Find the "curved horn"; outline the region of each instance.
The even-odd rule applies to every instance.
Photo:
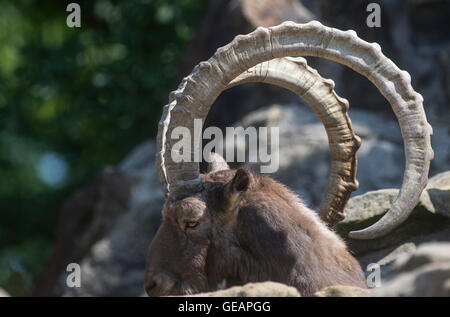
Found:
[[[160,122],[157,140],[159,151],[156,158],[159,173],[165,192],[175,199],[182,193],[188,190],[201,190],[201,182],[198,162],[193,161],[198,147],[194,147],[190,162],[176,163],[171,158],[172,145],[177,141],[170,137],[173,129],[181,125],[194,132],[194,118],[205,118],[211,105],[228,83],[244,71],[256,65],[277,57],[296,56],[313,56],[326,58],[348,66],[370,80],[389,102],[399,122],[405,145],[406,167],[399,195],[389,211],[378,222],[366,229],[350,233],[350,238],[367,239],[382,236],[402,223],[409,215],[416,204],[427,182],[430,161],[433,157],[430,139],[433,130],[427,121],[422,104],[423,98],[411,88],[409,73],[401,70],[389,59],[384,56],[378,44],[366,42],[357,37],[354,31],[343,31],[324,26],[316,21],[305,24],[297,24],[289,21],[274,27],[266,28],[260,27],[250,34],[237,36],[232,42],[221,48],[207,61],[196,66],[191,74],[183,79],[177,90],[169,95],[169,104],[164,107],[163,116]]]
[[[348,113],[349,104],[347,100],[338,96],[333,89],[335,84],[332,80],[322,78],[316,70],[308,66],[306,60],[300,57],[294,58],[287,57],[268,61],[251,68],[240,75],[230,82],[226,89],[248,82],[264,82],[283,87],[292,91],[304,99],[318,115],[324,126],[328,135],[331,159],[331,166],[327,192],[319,210],[320,217],[330,226],[334,225],[345,217],[344,210],[352,192],[358,188],[358,183],[356,179],[357,161],[356,152],[362,142],[354,133]]]
[[[231,169],[223,157],[216,153],[212,152],[210,153],[209,154],[209,160],[210,162],[208,166],[208,173],[214,173],[219,171]]]

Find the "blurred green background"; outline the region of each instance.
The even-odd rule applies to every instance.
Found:
[[[29,294],[50,253],[60,206],[69,193],[89,180],[104,164],[116,164],[138,143],[155,135],[161,109],[174,86],[180,59],[206,8],[206,0],[158,0],[116,1],[109,0],[75,1],[81,5],[81,28],[69,28],[66,24],[66,5],[73,1],[0,0],[0,286],[14,296]]]

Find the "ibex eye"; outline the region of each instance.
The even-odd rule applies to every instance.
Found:
[[[193,221],[189,221],[191,222],[186,222],[186,228],[194,228],[198,226],[199,222]]]

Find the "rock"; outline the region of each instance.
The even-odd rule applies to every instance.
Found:
[[[195,298],[197,296],[202,297],[300,297],[298,290],[294,287],[279,283],[278,282],[270,282],[253,283],[249,283],[242,286],[237,286],[226,289],[213,292],[205,293],[194,295]]]
[[[450,218],[450,170],[436,175],[430,179],[427,188],[427,192],[429,195],[429,200],[434,209],[436,213],[444,215]]]
[[[0,288],[0,297],[10,297],[10,295],[4,290]]]
[[[155,145],[152,140],[139,146],[116,168],[110,168],[100,174],[100,180],[81,190],[64,206],[55,251],[34,295],[97,296],[136,296],[143,295],[143,281],[146,254],[149,245],[161,222],[161,212],[164,199],[157,177],[154,163]],[[65,267],[72,262],[79,263],[81,267],[81,288],[68,288],[65,283],[66,277]]]
[[[65,286],[63,273],[60,285],[60,291],[66,296],[139,296],[144,295],[143,282],[146,255],[149,245],[161,222],[161,211],[164,200],[154,164],[155,150],[155,143],[151,141],[143,144],[133,151],[120,165],[120,170],[134,177],[137,181],[137,185],[133,187],[129,201],[129,207],[127,213],[117,217],[114,226],[100,239],[91,247],[90,252],[85,255],[80,263],[82,275],[80,288],[69,288]]]
[[[390,268],[390,271],[394,272],[397,271],[409,271],[414,270],[424,265],[439,262],[450,262],[450,243],[428,243],[421,246],[414,252],[410,254],[406,255],[404,254],[396,260]]]
[[[279,127],[279,168],[275,174],[269,174],[274,178],[287,185],[302,196],[308,205],[315,207],[319,204],[321,200],[328,181],[329,159],[327,136],[321,123],[314,112],[310,108],[303,105],[296,104],[282,105],[275,105],[266,109],[262,109],[251,113],[240,121],[234,124],[234,126],[253,127]],[[260,174],[260,163],[245,162],[244,166]],[[238,147],[244,147],[244,144],[238,144]],[[233,167],[238,167],[235,163]],[[310,168],[313,164],[314,168]]]
[[[450,171],[446,171],[438,174],[429,179],[427,187],[427,189],[434,188],[436,188],[444,190],[450,189]]]
[[[391,247],[387,247],[367,252],[362,255],[356,255],[364,271],[366,268],[366,276],[372,272],[367,271],[367,266],[372,263],[376,263],[380,265],[382,278],[390,271],[391,265],[399,258],[413,253],[419,247],[425,244],[436,242],[444,243],[450,241],[450,227],[437,232],[416,236],[406,240],[399,245]]]
[[[417,248],[415,244],[411,242],[407,242],[397,247],[383,249],[366,254],[357,258],[360,264],[366,274],[366,277],[373,271],[369,270],[369,265],[376,263],[380,266],[381,277],[385,276],[389,270],[389,267],[400,257],[413,253]]]
[[[369,296],[450,296],[450,243],[428,243],[420,246],[414,253],[402,256],[397,259],[390,268],[387,277],[382,282],[381,287],[373,289]]]
[[[405,243],[396,248],[387,255],[377,262],[381,267],[388,265],[392,263],[398,258],[415,252],[417,248],[414,243]]]
[[[416,297],[431,297],[442,296],[446,297],[450,296],[450,262],[439,264],[431,264],[427,266],[410,273],[401,274],[380,288],[373,291],[369,296],[378,297],[397,297],[401,296]]]
[[[132,189],[136,184],[136,178],[114,167],[107,167],[100,172],[91,184],[79,190],[70,197],[62,207],[56,239],[52,254],[34,291],[35,296],[51,296],[58,282],[58,277],[66,268],[69,263],[81,261],[95,243],[109,232],[120,215],[127,213]]]
[[[335,286],[330,286],[323,289],[319,291],[314,294],[314,297],[357,297],[366,296],[369,294],[370,290],[352,286],[340,285],[333,285]]]
[[[370,191],[364,194],[353,197],[351,199],[347,205],[346,210],[346,218],[339,224],[339,228],[344,225],[356,223],[356,224],[372,219],[370,218],[379,217],[387,211],[398,196],[399,190],[397,189],[380,189],[382,190]]]
[[[444,172],[430,179],[429,184],[422,194],[419,203],[405,222],[391,233],[384,237],[368,240],[358,240],[348,239],[347,243],[350,249],[356,255],[362,255],[368,252],[394,246],[408,239],[438,232],[450,227],[449,206],[450,198],[446,189],[450,181],[450,172]],[[346,209],[346,218],[335,226],[335,230],[345,239],[350,231],[361,229],[370,225],[377,221],[390,207],[398,194],[398,190],[394,189],[388,189],[369,192],[365,194],[351,198]]]

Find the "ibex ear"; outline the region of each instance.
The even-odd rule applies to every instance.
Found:
[[[221,155],[213,152],[212,151],[209,155],[208,161],[210,162],[208,165],[207,171],[208,173],[212,173],[217,172],[223,170],[230,170],[229,166]]]
[[[250,186],[251,181],[252,177],[251,173],[247,170],[243,168],[239,168],[236,172],[230,184],[230,191],[234,193],[238,193],[246,191]]]
[[[243,168],[239,168],[236,172],[232,180],[225,185],[224,194],[225,201],[223,201],[223,205],[224,209],[229,211],[234,210],[237,204],[242,193],[248,190],[251,184],[253,177],[251,173],[247,170]]]

